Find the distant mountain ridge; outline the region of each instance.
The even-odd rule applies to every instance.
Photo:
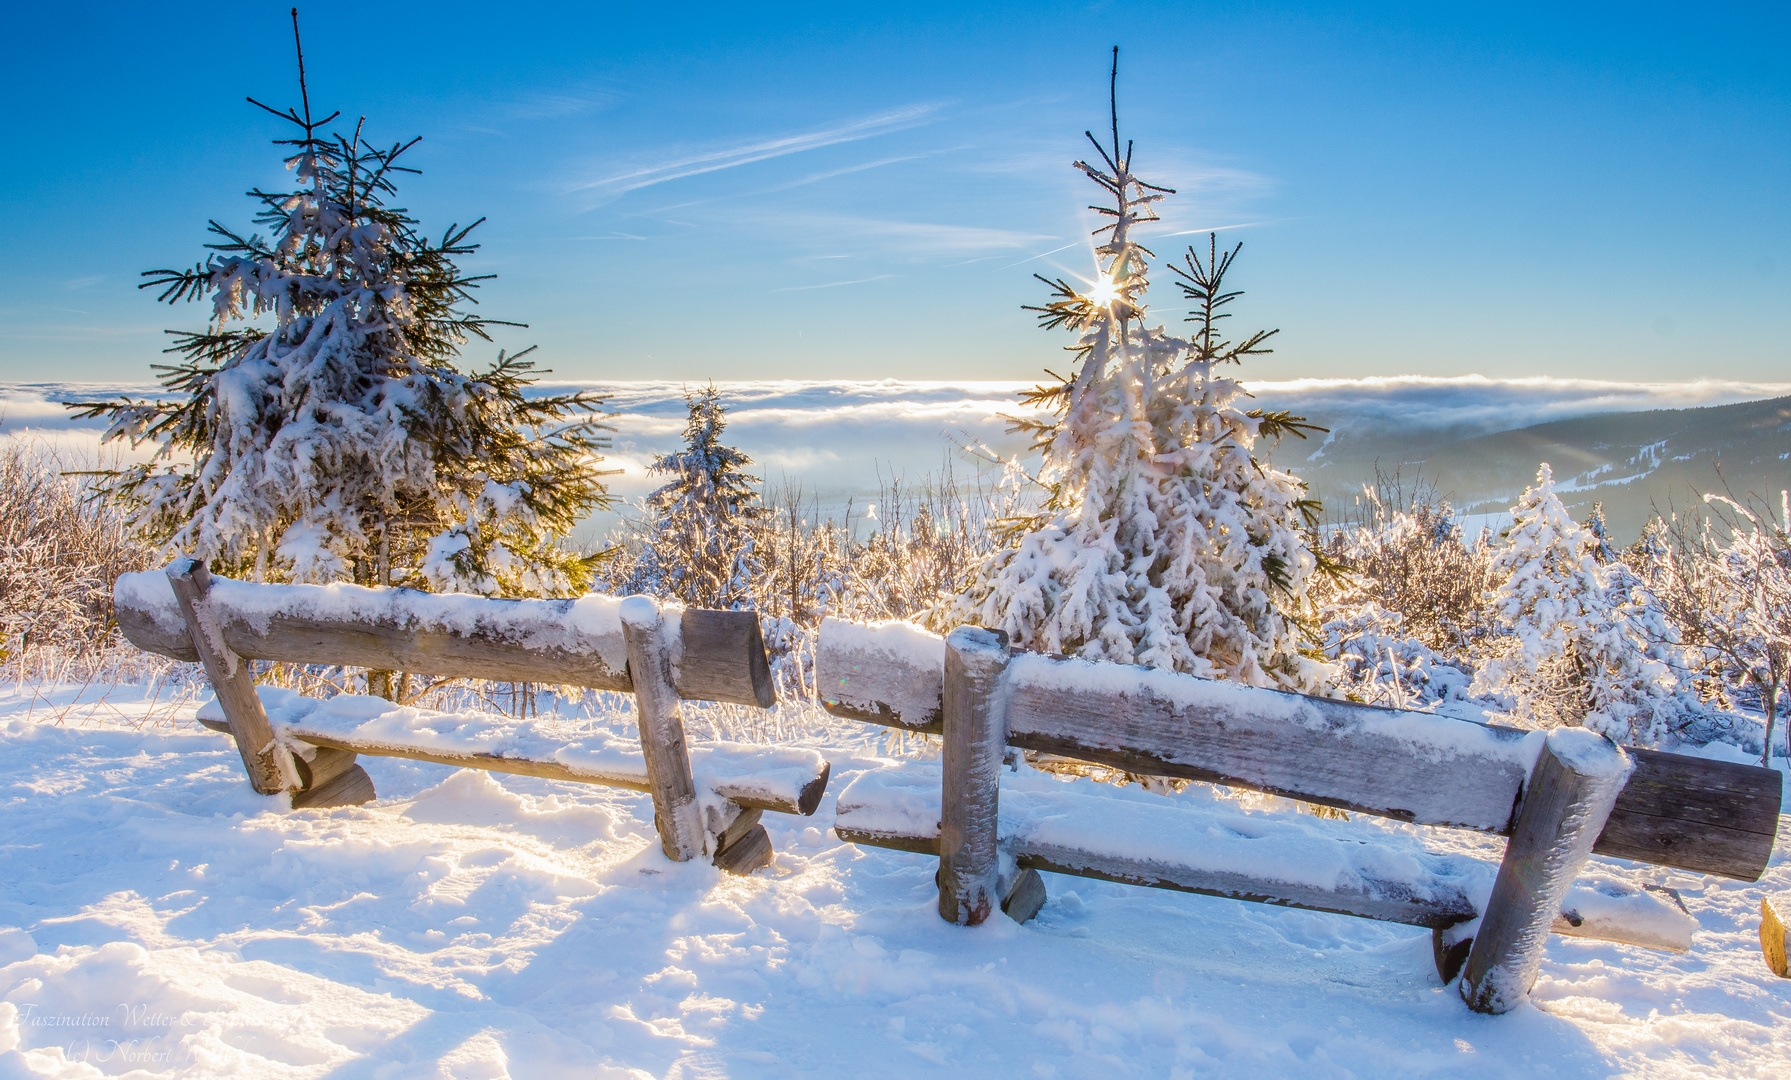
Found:
[[[1337,435],[1318,449],[1292,441],[1276,449],[1276,461],[1305,479],[1336,508],[1353,503],[1353,495],[1380,473],[1431,482],[1464,514],[1504,513],[1535,476],[1539,462],[1548,462],[1564,501],[1582,521],[1600,501],[1616,539],[1633,540],[1655,508],[1686,507],[1708,492],[1764,497],[1777,510],[1780,491],[1791,487],[1791,396],[1719,406],[1600,414],[1489,433],[1454,430],[1388,430],[1385,424],[1352,427],[1348,417],[1332,417]]]

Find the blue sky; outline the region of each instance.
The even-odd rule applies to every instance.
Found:
[[[1087,272],[1092,185],[1068,167],[1106,116],[1107,48],[1121,45],[1120,116],[1144,177],[1180,189],[1164,210],[1163,235],[1220,227],[1241,241],[1239,322],[1282,328],[1277,352],[1245,373],[1260,379],[1400,374],[1780,381],[1791,368],[1791,42],[1783,6],[1289,6],[1257,4],[755,6],[302,4],[312,101],[359,116],[383,139],[422,135],[402,197],[431,231],[486,214],[475,270],[501,275],[482,291],[484,313],[531,323],[499,344],[536,344],[558,377],[584,379],[1027,378],[1064,356],[1019,306],[1042,296],[1030,273]],[[138,271],[199,259],[207,218],[247,225],[246,187],[282,183],[274,121],[242,100],[297,100],[286,5],[21,5],[8,13],[0,64],[14,152],[0,186],[0,380],[144,378],[168,328],[197,326],[202,308],[166,309],[135,289]],[[1166,273],[1157,274],[1157,314],[1180,318]],[[1162,235],[1152,245],[1165,257],[1193,237]]]

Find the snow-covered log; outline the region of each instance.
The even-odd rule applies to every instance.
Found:
[[[1554,922],[1561,917],[1563,901],[1589,855],[1632,766],[1626,754],[1603,736],[1582,728],[1552,730],[1542,747],[1475,938],[1460,983],[1460,995],[1475,1011],[1498,1014],[1514,1009],[1529,992],[1540,968],[1543,944]]]
[[[252,787],[263,795],[300,790],[304,786],[284,747],[278,742],[255,692],[252,668],[224,643],[208,600],[213,584],[205,564],[181,558],[168,566],[164,577],[191,645],[223,707],[224,721],[238,749]]]
[[[1498,871],[1492,864],[1466,856],[1428,851],[1410,837],[1378,834],[1368,840],[1357,823],[1256,814],[1217,807],[1194,807],[1140,791],[1028,772],[1001,776],[999,842],[1018,867],[1370,918],[1436,929],[1469,922],[1484,912]],[[931,763],[906,762],[862,774],[839,793],[835,832],[848,842],[927,854],[938,854],[941,770]],[[1697,923],[1667,890],[1644,889],[1611,879],[1587,879],[1567,891],[1551,928],[1553,932],[1673,951],[1688,949]]]
[[[1132,772],[1220,783],[1421,824],[1457,826],[1509,836],[1525,781],[1540,751],[1542,733],[1286,693],[1134,667],[1021,653],[1008,665],[1008,745],[1071,757]],[[1782,785],[1776,771],[1632,748],[1635,768],[1594,848],[1595,853],[1753,881],[1764,871],[1776,834]],[[944,640],[906,623],[858,624],[831,619],[822,623],[816,664],[824,705],[837,715],[918,731],[938,733]]]
[[[996,692],[1009,657],[1005,634],[963,626],[947,637],[943,684],[943,731],[940,835],[939,912],[948,922],[972,926],[983,922],[1002,900],[997,824],[1000,770],[1006,750],[1005,697]]]
[[[701,816],[686,748],[678,697],[671,683],[671,632],[657,606],[648,597],[636,596],[623,601],[620,612],[637,709],[639,737],[655,810],[655,824],[666,855],[675,861],[687,861],[702,851]]]
[[[581,732],[571,739],[534,721],[442,712],[397,705],[377,697],[351,694],[316,700],[282,687],[260,686],[257,693],[275,729],[299,743],[346,750],[370,756],[398,757],[463,767],[651,792],[646,765],[638,743],[603,732]],[[830,771],[828,762],[816,751],[719,742],[689,747],[691,770],[701,804],[707,809],[724,800],[744,808],[811,816],[819,806]],[[222,710],[214,699],[199,708],[200,722],[224,731]]]
[[[514,600],[347,585],[268,585],[213,578],[208,603],[225,646],[245,659],[342,665],[411,673],[578,686],[631,692],[618,598],[596,595],[557,600]],[[757,619],[754,613],[689,609],[671,627],[671,676],[681,698],[768,707],[776,702]],[[161,570],[121,575],[113,590],[119,624],[127,639],[144,650],[190,662],[199,658],[166,576]]]

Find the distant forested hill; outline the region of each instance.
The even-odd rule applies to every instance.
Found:
[[[1791,397],[1712,407],[1603,414],[1490,433],[1443,429],[1401,430],[1396,423],[1352,424],[1350,416],[1313,417],[1338,432],[1325,446],[1293,442],[1278,449],[1277,462],[1305,478],[1337,510],[1379,471],[1402,476],[1408,488],[1418,476],[1433,483],[1464,513],[1504,512],[1535,474],[1539,462],[1549,462],[1564,500],[1582,520],[1601,500],[1612,532],[1624,543],[1634,538],[1654,507],[1687,506],[1702,492],[1721,491],[1766,497],[1776,509],[1781,489],[1791,488]]]

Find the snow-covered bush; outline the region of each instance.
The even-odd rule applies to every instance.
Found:
[[[1354,700],[1401,709],[1425,709],[1452,698],[1464,698],[1473,678],[1467,663],[1445,656],[1410,634],[1404,615],[1369,602],[1331,607],[1319,630],[1320,650],[1333,667],[1332,686]]]
[[[313,121],[306,94],[304,111],[275,112],[298,128],[287,163],[298,179],[293,191],[252,191],[268,240],[212,223],[212,256],[188,270],[148,271],[146,283],[170,303],[211,299],[211,327],[174,336],[178,363],[160,368],[170,399],[87,403],[83,414],[111,420],[105,437],[158,446],[151,462],[110,472],[101,489],[128,508],[132,521],[167,552],[194,555],[236,576],[310,582],[342,580],[510,595],[561,594],[580,590],[592,563],[557,542],[575,523],[608,500],[598,467],[600,398],[588,393],[531,397],[531,362],[501,352],[491,368],[471,375],[456,368],[459,348],[495,323],[462,308],[480,279],[460,272],[454,260],[477,250],[467,239],[476,224],[448,229],[438,244],[426,238],[413,218],[387,204],[408,143],[377,148],[356,127],[352,135],[322,133],[336,115]]]
[[[1382,476],[1361,491],[1345,519],[1326,528],[1323,551],[1337,572],[1321,575],[1312,588],[1322,654],[1334,665],[1333,687],[1354,699],[1401,708],[1427,708],[1453,697],[1463,697],[1472,679],[1474,645],[1484,634],[1484,584],[1490,553],[1483,537],[1467,541],[1452,506],[1421,480],[1408,490],[1402,478]]]
[[[1513,522],[1491,563],[1489,604],[1503,634],[1478,672],[1474,690],[1510,694],[1523,717],[1544,726],[1583,725],[1622,741],[1649,745],[1679,728],[1699,711],[1688,670],[1660,603],[1644,581],[1611,553],[1587,527],[1573,520],[1555,491],[1549,465],[1541,465],[1535,485],[1526,490],[1513,510]]]
[[[1305,655],[1297,623],[1317,561],[1306,537],[1318,510],[1300,481],[1256,458],[1258,440],[1301,431],[1299,418],[1246,409],[1242,384],[1217,372],[1220,367],[1263,352],[1270,330],[1230,343],[1219,330],[1224,306],[1238,295],[1223,284],[1237,249],[1220,254],[1212,237],[1205,260],[1190,248],[1177,272],[1194,309],[1195,333],[1185,340],[1145,321],[1150,253],[1134,233],[1171,190],[1148,184],[1134,174],[1131,143],[1121,145],[1115,120],[1111,147],[1094,142],[1101,163],[1075,163],[1111,200],[1093,281],[1082,287],[1047,280],[1055,295],[1039,312],[1042,326],[1078,332],[1074,374],[1026,397],[1057,410],[1054,420],[1029,425],[1044,456],[1039,478],[1048,494],[1041,514],[1016,526],[1014,540],[987,558],[966,590],[942,608],[939,622],[969,622],[1003,630],[1020,646],[1301,691],[1317,689],[1323,666]]]
[[[1469,658],[1487,631],[1485,584],[1492,551],[1484,535],[1467,538],[1454,508],[1429,485],[1420,480],[1408,490],[1402,478],[1379,476],[1373,486],[1365,486],[1348,517],[1326,530],[1324,551],[1341,573],[1319,577],[1312,592],[1323,620],[1335,619],[1358,604],[1370,603],[1399,614],[1405,634],[1466,670],[1471,667]]]

